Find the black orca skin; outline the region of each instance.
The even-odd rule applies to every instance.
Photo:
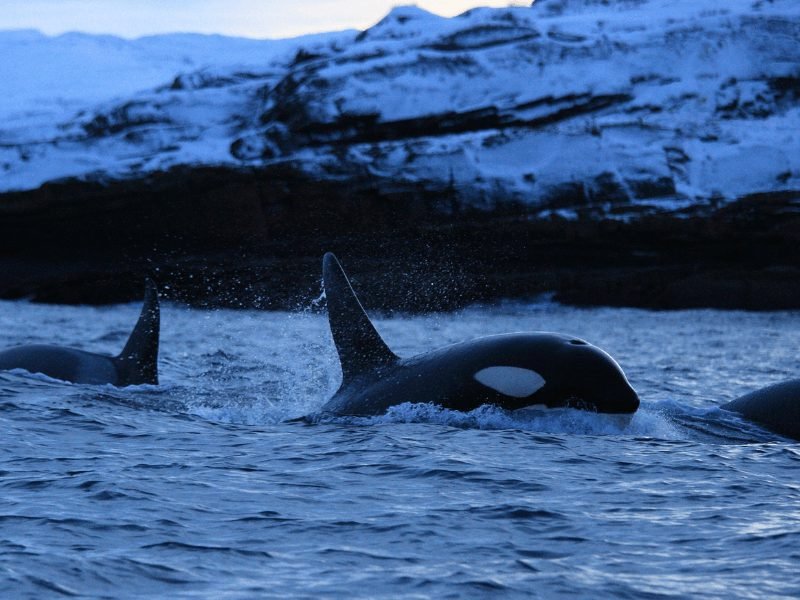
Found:
[[[40,373],[56,379],[75,383],[94,384],[111,384],[117,386],[158,383],[157,362],[159,343],[160,311],[156,286],[148,278],[143,307],[138,320],[122,352],[115,357],[92,353],[66,347],[47,345],[29,345],[13,347],[0,352],[0,370],[22,369],[32,373]]]
[[[618,364],[604,351],[580,339],[555,333],[514,333],[490,336],[448,346],[406,359],[399,358],[387,347],[365,313],[336,257],[329,252],[323,259],[323,276],[331,330],[341,361],[343,376],[342,386],[320,411],[337,415],[377,415],[385,413],[390,407],[407,402],[430,403],[452,410],[469,411],[486,404],[513,410],[537,406],[547,408],[570,407],[605,413],[632,414],[638,409],[639,399]]]
[[[800,440],[800,380],[790,380],[760,389],[745,395],[720,407],[726,410],[736,412],[770,430],[785,436]]]

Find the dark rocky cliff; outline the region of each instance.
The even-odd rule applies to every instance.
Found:
[[[800,307],[797,248],[800,165],[800,6],[792,0],[668,1],[541,0],[529,8],[476,9],[448,20],[413,7],[399,7],[371,29],[284,42],[263,60],[180,73],[157,87],[111,101],[89,104],[68,119],[50,122],[35,111],[0,129],[0,296],[63,302],[107,302],[136,298],[144,272],[154,272],[168,297],[198,305],[296,307],[317,295],[321,253],[335,250],[356,276],[368,305],[415,310],[453,308],[472,302],[553,292],[558,300],[580,304],[612,304],[666,308],[709,306],[763,309]],[[247,43],[236,56],[272,46]],[[214,53],[223,52],[231,40],[214,39]]]
[[[0,206],[0,297],[29,297],[37,301],[105,303],[137,298],[144,274],[154,272],[167,298],[202,306],[288,308],[307,307],[319,293],[320,256],[327,250],[337,251],[355,277],[367,305],[387,309],[418,310],[453,309],[470,303],[554,292],[557,300],[582,305],[603,304],[665,308],[708,307],[765,309],[800,308],[800,191],[750,196],[717,208],[690,209],[680,214],[652,215],[632,220],[599,218],[589,210],[579,219],[544,218],[524,204],[510,204],[491,212],[463,208],[456,189],[400,188],[395,182],[370,179],[324,184],[286,168],[249,171],[218,169],[178,169],[141,180],[106,183],[64,182],[7,196]]]

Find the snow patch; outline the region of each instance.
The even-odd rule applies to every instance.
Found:
[[[260,166],[290,161],[318,179],[371,176],[389,181],[456,190],[460,201],[491,210],[499,201],[532,205],[549,214],[580,215],[589,207],[606,215],[638,214],[735,199],[746,194],[797,189],[800,179],[800,4],[791,0],[731,0],[722,7],[714,0],[540,0],[531,7],[481,8],[447,19],[410,6],[398,7],[365,33],[343,32],[286,40],[252,40],[196,35],[157,36],[135,40],[74,34],[50,38],[32,31],[0,32],[0,78],[6,84],[0,103],[0,191],[35,188],[46,181],[66,177],[135,177],[180,165]]]

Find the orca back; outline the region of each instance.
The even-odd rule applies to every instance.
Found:
[[[22,369],[30,373],[42,374],[52,378],[75,383],[96,384],[117,384],[118,378],[118,371],[112,357],[87,352],[75,349],[49,345],[41,345],[37,344],[10,348],[0,352],[0,370]]]
[[[800,440],[800,380],[789,380],[749,393],[721,407],[726,410],[736,412],[753,421],[777,433]]]

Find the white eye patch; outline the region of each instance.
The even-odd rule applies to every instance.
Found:
[[[534,370],[508,366],[496,366],[483,369],[474,374],[474,378],[482,384],[500,393],[510,397],[523,398],[531,395],[545,385],[545,379]]]

